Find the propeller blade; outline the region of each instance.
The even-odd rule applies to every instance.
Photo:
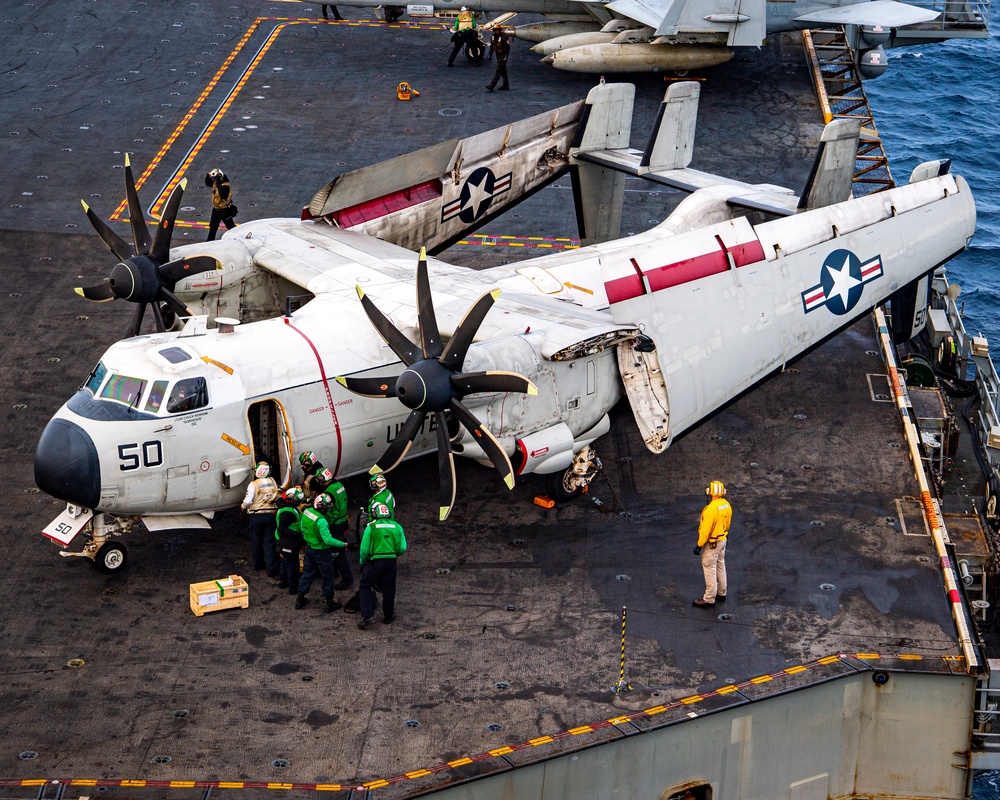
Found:
[[[101,239],[108,248],[122,262],[133,255],[131,246],[106,225],[89,206],[85,201],[81,200],[82,205],[89,220]]]
[[[421,346],[424,358],[438,358],[443,350],[430,290],[426,258],[426,249],[422,247],[418,263],[416,285],[416,295]]]
[[[130,223],[133,238],[133,242],[136,254],[145,254],[149,252],[150,244],[150,239],[143,210],[139,201],[132,173],[129,157],[126,152],[125,157],[125,177]]]
[[[157,292],[157,297],[168,305],[178,317],[190,317],[194,315],[193,311],[186,306],[175,294],[164,286],[161,286]],[[154,311],[159,313],[159,306],[154,303]],[[167,329],[165,322],[160,331]],[[158,321],[162,321],[162,313],[158,317]]]
[[[454,504],[456,492],[456,484],[454,458],[447,426],[447,417],[444,411],[435,412],[437,429],[438,463],[440,482],[440,496],[439,521],[446,520]]]
[[[184,278],[210,271],[223,269],[222,263],[214,257],[202,255],[180,259],[163,264],[157,268],[162,279],[171,286]]]
[[[467,312],[449,340],[439,361],[446,367],[453,370],[458,370],[462,368],[468,350],[483,320],[495,301],[500,296],[500,290],[496,289],[481,296]]]
[[[187,183],[186,179],[182,179],[173,189],[164,207],[164,211],[156,228],[149,255],[154,260],[160,263],[167,261],[169,257],[170,242],[173,228],[179,208],[183,193],[186,188]]]
[[[163,313],[158,302],[154,302],[150,304],[152,307],[156,324],[156,328],[158,332],[164,332],[168,329],[164,318]]]
[[[452,398],[449,402],[449,407],[461,423],[473,436],[476,442],[483,450],[496,468],[508,489],[512,489],[514,485],[514,477],[513,470],[508,457],[497,440],[459,400]]]
[[[420,430],[426,416],[425,412],[413,410],[410,414],[386,450],[370,471],[371,475],[380,472],[387,472],[395,467],[405,456],[415,437]]]
[[[506,371],[486,371],[482,372],[464,373],[450,376],[450,380],[453,387],[464,395],[472,393],[487,392],[516,392],[537,395],[537,389],[531,381],[517,373]]]
[[[375,377],[361,378],[338,376],[335,380],[350,391],[363,396],[372,397],[384,397],[388,398],[395,397],[395,391],[396,377],[384,378]]]
[[[421,350],[399,331],[388,318],[383,315],[358,285],[356,288],[364,309],[372,324],[380,335],[397,356],[409,367],[421,358]]]
[[[146,305],[145,301],[138,303],[131,323],[126,332],[126,338],[130,338],[139,335],[145,311]]]
[[[74,291],[79,295],[93,302],[107,302],[115,299],[115,296],[108,282],[106,281],[94,286],[88,287],[75,288]]]

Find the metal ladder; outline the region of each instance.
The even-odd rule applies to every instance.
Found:
[[[818,96],[826,124],[836,118],[856,118],[861,120],[861,134],[856,161],[854,181],[854,196],[863,196],[887,190],[895,186],[858,69],[854,52],[849,43],[843,27],[801,31],[810,65],[810,72],[814,88]]]

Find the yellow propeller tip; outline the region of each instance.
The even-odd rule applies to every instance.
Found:
[[[380,473],[384,471],[376,464],[369,470],[369,474],[371,475],[375,475]]]
[[[498,288],[491,291],[490,294],[493,300],[496,301],[499,297],[502,291]]]
[[[356,285],[356,290],[359,297],[359,299],[363,299],[365,295],[364,291],[363,290],[360,286],[361,285]]]
[[[88,204],[82,198],[80,201],[83,208],[85,212],[88,212],[90,208]]]
[[[439,512],[439,521],[445,521],[448,517],[450,513],[451,507],[440,507]]]
[[[420,251],[420,255],[419,256],[420,260],[426,260],[426,247],[422,246]]]
[[[80,296],[85,298],[84,292],[82,288],[74,288],[74,292]]]
[[[126,151],[125,156],[125,166],[128,167],[130,166],[130,162],[129,155]]]
[[[509,490],[513,489],[515,482],[514,476],[512,473],[505,476],[503,480]]]
[[[347,388],[346,379],[345,377],[341,376],[336,376],[335,381],[342,386],[346,388]]]
[[[187,179],[183,178],[180,182],[179,184],[182,190],[186,190],[187,184]]]
[[[529,381],[526,392],[530,396],[537,396],[538,392],[537,388],[533,383]]]

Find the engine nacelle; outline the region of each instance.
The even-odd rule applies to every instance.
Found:
[[[529,473],[548,474],[566,470],[572,463],[574,440],[572,432],[565,423],[560,423],[517,440],[516,444],[520,460],[516,474],[525,474]]]
[[[571,467],[574,454],[610,430],[610,418],[605,414],[593,427],[575,438],[566,423],[560,423],[536,432],[517,440],[518,463],[516,470],[517,475],[530,473],[549,474],[563,471]]]

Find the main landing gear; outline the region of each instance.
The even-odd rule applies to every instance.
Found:
[[[549,497],[557,503],[566,503],[580,496],[601,470],[602,465],[593,446],[587,445],[574,455],[572,465],[562,473],[553,473],[546,476],[546,490]]]

